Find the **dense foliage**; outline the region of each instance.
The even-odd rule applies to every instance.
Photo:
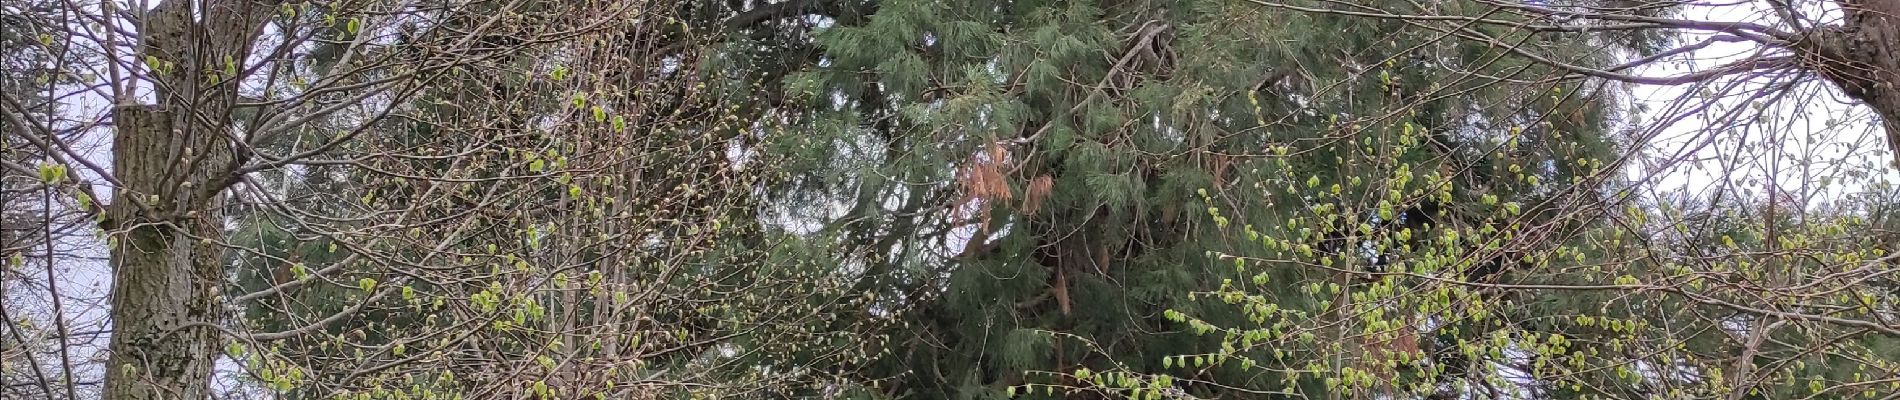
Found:
[[[1495,223],[1505,208],[1520,205],[1542,224],[1565,205],[1594,201],[1612,138],[1615,91],[1588,84],[1520,85],[1503,80],[1545,73],[1496,49],[1428,40],[1435,33],[1397,22],[1368,24],[1355,18],[1286,13],[1235,2],[973,2],[884,2],[868,15],[839,14],[811,35],[822,55],[783,82],[790,94],[815,98],[798,135],[768,137],[762,147],[835,174],[810,174],[778,193],[844,247],[863,247],[864,280],[905,322],[885,356],[874,359],[866,379],[890,380],[884,395],[929,398],[1003,395],[1033,383],[1120,393],[1069,373],[1089,369],[1141,375],[1162,373],[1175,356],[1242,351],[1265,357],[1267,348],[1237,349],[1167,317],[1184,311],[1221,325],[1242,324],[1256,313],[1201,305],[1195,294],[1230,282],[1253,282],[1287,293],[1329,275],[1288,269],[1272,273],[1244,270],[1210,252],[1264,256],[1259,232],[1240,232],[1229,221],[1287,226],[1277,238],[1365,265],[1386,263],[1392,256],[1355,254],[1382,241],[1354,229],[1367,224],[1415,229]],[[1214,368],[1178,377],[1196,394],[1326,390],[1320,379],[1283,368]],[[1287,312],[1320,313],[1331,301],[1309,299],[1275,303]]]
[[[121,287],[108,304],[159,310],[115,344],[104,397],[141,400],[218,359],[219,393],[238,398],[350,399],[653,398],[1879,398],[1900,389],[1892,261],[1895,193],[1882,176],[1828,163],[1786,137],[1763,97],[1723,98],[1745,82],[1694,81],[1703,105],[1658,116],[1634,99],[1629,70],[1717,43],[1777,38],[1765,25],[1696,25],[1676,1],[936,0],[636,1],[546,0],[270,3],[266,8],[155,8],[148,13],[65,10],[141,21],[151,38],[135,47],[110,36],[1,34],[7,89],[110,97],[115,142],[172,144],[154,158],[115,149],[112,171],[92,166],[24,121],[57,121],[62,113],[7,103],[5,192],[41,195],[106,238]],[[1682,153],[1658,152],[1664,127],[1703,114],[1726,183],[1703,193],[1656,177],[1695,168]],[[54,353],[19,338],[29,324],[9,318],[1,386],[32,380],[31,394],[76,393],[14,359]],[[189,266],[157,286],[122,285],[138,272]],[[4,215],[54,213],[6,196]],[[225,19],[262,27],[248,35],[206,27]],[[138,115],[171,115],[169,132],[142,128]],[[29,83],[10,74],[89,69]],[[77,181],[99,175],[112,206]],[[0,8],[8,22],[52,8]],[[83,89],[101,70],[113,77],[104,89]],[[139,299],[144,286],[172,290]],[[1777,71],[1771,65],[1717,71]]]

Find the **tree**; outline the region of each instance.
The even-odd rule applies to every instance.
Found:
[[[81,78],[64,67],[91,57],[55,35],[58,28],[46,22],[59,12],[55,2],[29,1],[0,5],[0,23],[8,27],[0,32],[0,133],[0,193],[0,319],[6,320],[0,339],[0,397],[79,399],[97,392],[99,383],[94,370],[80,368],[96,329],[73,318],[86,312],[75,304],[89,296],[64,285],[75,272],[71,265],[87,259],[83,249],[74,250],[73,242],[85,239],[84,215],[58,201],[74,182],[56,155],[42,151],[47,146],[83,147],[86,122],[67,118],[59,94]],[[49,136],[22,136],[14,133],[29,129],[45,129]]]
[[[1557,398],[1866,396],[1893,381],[1885,199],[1821,202],[1786,195],[1779,142],[1717,157],[1745,190],[1666,202],[1643,162],[1687,170],[1683,155],[1645,159],[1661,125],[1643,126],[1625,83],[1718,85],[1763,77],[1773,91],[1795,82],[1773,72],[1814,71],[1878,111],[1889,66],[1866,50],[1892,47],[1876,6],[1846,9],[1831,26],[1808,6],[1769,2],[1781,22],[1730,24],[1680,18],[1677,2],[1325,1],[785,1],[251,2],[170,0],[140,11],[60,2],[50,41],[82,51],[55,56],[46,105],[80,105],[90,95],[115,105],[103,115],[47,111],[6,91],[7,183],[1,192],[37,196],[39,227],[64,210],[111,241],[114,327],[103,398],[689,398],[708,397]],[[1709,71],[1657,78],[1638,71],[1720,43],[1756,43],[1771,51]],[[110,120],[111,163],[67,144],[93,127],[64,120]],[[1727,121],[1748,109],[1711,103],[1661,120],[1702,112]],[[73,393],[42,372],[22,394]],[[29,341],[12,334],[5,357],[38,358]],[[1754,133],[1739,122],[1719,147]],[[1871,176],[1838,175],[1884,194]],[[1765,171],[1751,185],[1741,162]]]
[[[1157,374],[1176,360],[1159,356],[1219,352],[1223,343],[1169,323],[1165,310],[1198,306],[1189,290],[1254,279],[1229,261],[1204,257],[1258,240],[1221,226],[1205,209],[1221,209],[1232,220],[1284,220],[1323,206],[1356,222],[1307,220],[1335,252],[1347,252],[1357,222],[1465,218],[1466,209],[1439,215],[1433,204],[1477,204],[1484,193],[1531,207],[1573,179],[1601,179],[1597,155],[1605,151],[1614,91],[1579,85],[1489,85],[1545,70],[1529,62],[1503,62],[1480,46],[1441,45],[1410,49],[1433,33],[1398,23],[1367,25],[1356,19],[1287,15],[1233,3],[1057,2],[897,1],[860,3],[792,2],[805,8],[735,34],[725,58],[738,77],[807,101],[787,107],[802,135],[764,137],[758,148],[792,161],[795,179],[772,188],[784,213],[845,254],[841,263],[884,311],[859,318],[901,320],[863,376],[892,397],[995,397],[1025,383],[1064,390],[1081,386],[1075,369]],[[1279,392],[1285,371],[1231,368],[1188,377],[1196,394]],[[1514,140],[1463,137],[1470,120],[1482,120],[1486,129],[1516,133]],[[1311,197],[1284,187],[1310,188],[1339,187],[1338,199]],[[806,57],[800,72],[755,60],[783,60],[786,53]],[[1419,67],[1448,60],[1475,71],[1461,74]],[[1210,306],[1225,321],[1243,321],[1248,315]],[[1453,182],[1467,185],[1447,199],[1436,193]],[[1404,198],[1378,204],[1388,189],[1399,189]],[[1379,150],[1376,158],[1361,157],[1361,147]],[[819,52],[798,50],[808,40]]]
[[[1870,109],[1887,133],[1890,150],[1900,166],[1900,121],[1900,63],[1900,5],[1887,1],[1855,0],[1760,0],[1701,6],[1718,8],[1707,14],[1770,15],[1738,21],[1692,19],[1673,15],[1691,2],[1619,0],[1552,1],[1546,2],[1482,1],[1475,7],[1380,6],[1375,4],[1326,0],[1308,1],[1248,0],[1273,9],[1399,21],[1443,32],[1448,38],[1498,46],[1522,58],[1565,71],[1564,79],[1599,79],[1643,85],[1695,85],[1717,91],[1706,96],[1724,96],[1744,86],[1719,84],[1724,81],[1753,81],[1766,89],[1741,94],[1751,99],[1801,101],[1806,96],[1788,96],[1814,77],[1833,84],[1841,95]],[[1481,27],[1500,28],[1513,35],[1546,35],[1582,32],[1612,41],[1618,38],[1680,38],[1688,40],[1656,49],[1655,54],[1612,65],[1595,66],[1576,63],[1565,52],[1513,44],[1507,36]],[[1743,43],[1756,47],[1742,56],[1705,69],[1673,75],[1644,75],[1643,69],[1692,58],[1702,50],[1719,43]]]
[[[813,371],[779,355],[796,351],[841,358],[833,346],[802,344],[850,334],[823,330],[825,305],[840,298],[825,269],[796,257],[797,239],[762,229],[753,217],[752,188],[774,179],[771,159],[753,159],[737,170],[724,153],[727,137],[747,131],[732,108],[753,100],[753,92],[713,93],[693,82],[710,76],[695,70],[703,46],[691,37],[666,37],[670,26],[660,25],[585,34],[572,41],[480,62],[433,83],[363,140],[333,151],[331,158],[359,160],[339,167],[321,166],[271,184],[292,188],[252,210],[240,247],[254,250],[234,255],[252,326],[279,332],[314,326],[310,341],[246,352],[262,383],[299,398],[320,398],[341,391],[387,391],[436,396],[715,396],[799,389],[828,379],[826,371]],[[393,207],[417,220],[389,225],[341,218],[362,208]],[[389,148],[429,150],[429,157],[380,157]],[[377,300],[358,285],[388,286],[397,293]],[[420,394],[386,384],[408,379],[424,381]],[[359,247],[365,238],[389,238],[385,245]],[[383,349],[379,353],[351,354],[357,346]],[[413,357],[449,364],[401,363]],[[293,215],[272,208],[296,203]],[[344,321],[317,327],[313,322],[334,318]]]
[[[821,341],[853,341],[847,330],[828,330],[826,315],[849,307],[823,269],[798,256],[799,239],[762,228],[754,218],[754,189],[779,176],[765,156],[734,166],[725,151],[728,139],[760,128],[739,121],[755,91],[710,92],[694,81],[719,78],[698,60],[708,42],[681,19],[697,2],[354,3],[177,1],[142,10],[67,4],[52,27],[101,58],[66,60],[85,86],[63,88],[74,97],[97,93],[112,103],[111,167],[92,162],[97,155],[53,144],[46,116],[10,110],[8,116],[39,123],[6,125],[8,138],[25,138],[54,170],[76,171],[58,201],[85,213],[111,241],[113,330],[103,399],[205,399],[214,392],[311,398],[339,396],[493,397],[725,395],[827,387],[826,374],[774,355],[795,351],[812,357],[852,357]],[[218,360],[236,361],[237,386],[212,385]],[[92,194],[92,183],[111,187],[110,198]]]
[[[1788,68],[1824,68],[1819,63],[1764,56],[1681,76],[1649,78],[1626,71],[1725,41],[1741,41],[1772,28],[1752,23],[1702,23],[1672,18],[1668,7],[1575,7],[1554,8],[1523,2],[1377,4],[1338,2],[1254,2],[1285,10],[1406,24],[1511,52],[1522,61],[1551,68],[1523,80],[1703,85],[1710,92],[1676,101],[1690,104],[1625,139],[1605,160],[1613,172],[1626,163],[1646,162],[1637,180],[1557,181],[1555,193],[1600,193],[1521,205],[1483,195],[1470,207],[1462,225],[1434,220],[1436,228],[1371,224],[1359,230],[1369,245],[1356,257],[1319,252],[1327,243],[1282,220],[1232,217],[1232,229],[1263,238],[1268,256],[1226,253],[1240,268],[1342,274],[1365,264],[1393,266],[1365,272],[1362,279],[1308,280],[1303,293],[1276,292],[1268,285],[1236,283],[1205,294],[1223,310],[1252,313],[1255,321],[1225,324],[1202,309],[1173,313],[1181,324],[1219,336],[1237,350],[1181,356],[1210,365],[1274,365],[1328,378],[1324,388],[1303,388],[1303,394],[1340,397],[1473,398],[1879,398],[1891,393],[1893,366],[1888,237],[1877,225],[1886,219],[1891,184],[1853,163],[1854,151],[1824,155],[1814,149],[1844,144],[1833,132],[1788,135],[1790,121],[1761,106],[1793,93],[1789,88],[1804,83],[1799,75],[1774,75]],[[1721,32],[1701,44],[1658,48],[1597,66],[1568,59],[1580,53],[1512,43],[1521,38],[1571,37],[1583,42],[1614,43],[1634,37],[1669,38],[1668,29]],[[1678,152],[1652,158],[1647,152],[1663,126],[1692,115],[1714,120]],[[1713,183],[1678,195],[1660,195],[1656,176],[1694,169],[1710,158]],[[1808,30],[1857,35],[1872,33],[1863,26]],[[1800,51],[1811,44],[1785,42],[1775,51]],[[1313,197],[1326,197],[1321,185],[1299,191]],[[1298,307],[1315,301],[1330,305],[1317,312]],[[1721,81],[1727,79],[1771,81],[1753,86]],[[1162,386],[1158,377],[1136,383],[1145,387]],[[1849,194],[1828,194],[1830,180]],[[1841,83],[1839,70],[1818,75]],[[1247,354],[1246,349],[1271,350],[1270,356]]]

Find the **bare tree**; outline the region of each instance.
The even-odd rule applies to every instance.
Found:
[[[815,340],[855,342],[830,329],[827,316],[854,304],[826,269],[779,266],[766,250],[791,239],[758,228],[753,189],[775,177],[765,160],[736,161],[727,155],[735,140],[766,131],[777,118],[751,106],[750,92],[713,93],[716,33],[698,31],[670,15],[681,5],[658,1],[288,1],[168,0],[153,2],[60,2],[40,40],[90,57],[61,57],[58,71],[76,82],[45,87],[59,105],[111,104],[101,112],[34,113],[31,100],[12,91],[1,94],[7,139],[23,143],[54,176],[35,187],[107,240],[110,249],[112,330],[102,398],[112,400],[199,399],[257,393],[305,398],[414,391],[484,398],[579,396],[646,397],[669,392],[752,393],[794,383],[824,386],[825,376],[776,353],[828,360],[866,354],[804,344]],[[221,360],[236,365],[230,386],[219,380]],[[111,143],[106,153],[75,144]],[[8,162],[11,171],[35,172],[34,167]]]
[[[1569,72],[1559,79],[1599,79],[1643,85],[1714,85],[1722,80],[1756,80],[1772,90],[1749,94],[1756,99],[1771,99],[1813,76],[1835,84],[1843,95],[1871,109],[1887,131],[1890,148],[1900,150],[1900,96],[1900,34],[1900,3],[1870,0],[1762,0],[1713,3],[1681,0],[1476,0],[1465,2],[1376,2],[1333,0],[1294,1],[1248,0],[1262,6],[1302,12],[1334,14],[1400,21],[1439,32],[1451,39],[1476,41],[1497,46],[1518,56]],[[1605,68],[1575,61],[1600,54],[1557,54],[1544,49],[1513,45],[1522,35],[1573,35],[1586,40],[1651,42],[1652,50]],[[1696,58],[1697,53],[1717,44],[1752,44],[1746,54],[1704,69],[1676,74],[1651,75],[1643,71]],[[1677,14],[1686,7],[1710,9],[1710,14],[1741,15],[1739,19],[1695,19]]]
[[[1894,281],[1892,171],[1863,163],[1867,146],[1842,129],[1860,123],[1885,130],[1888,149],[1900,150],[1899,80],[1900,1],[1873,1],[1470,0],[1466,1],[1248,0],[1272,10],[1408,26],[1425,38],[1392,58],[1425,59],[1405,67],[1486,79],[1487,86],[1616,84],[1588,95],[1622,95],[1631,87],[1688,87],[1683,95],[1639,106],[1664,106],[1660,118],[1641,111],[1612,116],[1629,134],[1609,155],[1580,157],[1573,162],[1611,166],[1587,178],[1553,183],[1558,198],[1539,203],[1498,203],[1494,188],[1457,183],[1432,187],[1470,191],[1490,199],[1448,206],[1427,225],[1359,224],[1367,244],[1361,254],[1328,253],[1326,241],[1294,219],[1234,217],[1232,230],[1265,243],[1266,256],[1225,255],[1240,268],[1260,268],[1262,280],[1201,293],[1255,319],[1253,323],[1215,324],[1182,310],[1168,316],[1195,332],[1224,337],[1222,351],[1178,356],[1168,361],[1186,371],[1163,380],[1096,379],[1092,387],[1141,392],[1177,382],[1200,386],[1208,371],[1233,365],[1326,377],[1324,386],[1259,394],[1424,398],[1891,398],[1900,385]],[[1432,54],[1444,43],[1474,44],[1532,66],[1530,74],[1499,73]],[[1871,119],[1809,114],[1831,96],[1845,99]],[[1345,158],[1375,165],[1419,165],[1386,158],[1372,145]],[[1389,200],[1367,195],[1343,209],[1374,210]],[[1306,190],[1286,187],[1306,199],[1329,196],[1316,177]],[[1553,37],[1602,49],[1524,45]],[[1474,135],[1518,136],[1520,126],[1478,128]],[[1553,99],[1578,95],[1568,87],[1542,91]],[[1329,204],[1311,211],[1326,222],[1335,218]],[[1105,375],[1085,370],[1063,377],[1080,381]],[[1546,145],[1559,148],[1578,142],[1567,138]],[[1663,131],[1691,131],[1665,141]],[[1551,168],[1511,164],[1511,171]],[[1666,174],[1689,182],[1658,183]],[[1348,145],[1375,136],[1357,132]],[[1219,225],[1229,216],[1210,210]]]
[[[0,397],[71,399],[96,396],[100,385],[96,376],[74,366],[86,364],[86,349],[97,348],[95,319],[77,317],[91,313],[95,292],[67,287],[76,265],[95,259],[74,245],[88,240],[84,215],[63,202],[60,190],[70,170],[50,159],[42,144],[55,143],[66,148],[83,147],[82,133],[70,128],[73,121],[59,117],[65,109],[59,91],[79,80],[66,69],[90,57],[54,38],[61,29],[52,21],[59,11],[58,3],[38,0],[0,4],[0,60],[0,92],[9,94],[0,117],[0,137],[0,318],[6,321],[0,341]],[[36,126],[51,134],[32,138],[12,134]]]

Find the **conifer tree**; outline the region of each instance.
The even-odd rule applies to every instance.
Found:
[[[1285,366],[1210,366],[1223,352],[1244,351],[1268,360],[1269,348],[1223,348],[1233,342],[1172,321],[1179,312],[1226,327],[1257,315],[1205,304],[1196,291],[1250,283],[1270,292],[1296,293],[1309,284],[1352,276],[1282,269],[1266,274],[1208,253],[1260,252],[1261,234],[1226,225],[1244,222],[1290,226],[1272,239],[1309,244],[1291,251],[1323,253],[1342,270],[1391,268],[1390,260],[1361,250],[1381,246],[1362,226],[1386,230],[1469,229],[1496,221],[1507,207],[1541,221],[1596,193],[1563,190],[1572,182],[1602,182],[1612,138],[1616,90],[1577,84],[1524,84],[1548,69],[1504,57],[1500,50],[1429,40],[1439,33],[1406,24],[1277,12],[1232,2],[891,1],[855,8],[812,7],[812,39],[822,52],[807,68],[782,79],[789,96],[809,99],[793,135],[768,137],[759,147],[802,163],[788,168],[811,171],[776,189],[790,216],[853,252],[841,264],[859,275],[858,287],[901,323],[864,377],[892,397],[953,398],[1080,392],[1129,395],[1113,387],[1176,367],[1194,371],[1170,376],[1181,390],[1204,396],[1326,391],[1322,376],[1297,372],[1314,352],[1292,349]],[[1334,300],[1281,304],[1285,312],[1326,313]]]

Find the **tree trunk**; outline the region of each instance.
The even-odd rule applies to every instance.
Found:
[[[183,203],[166,198],[192,192],[165,188],[168,168],[179,162],[177,140],[189,140],[193,134],[173,134],[172,114],[157,106],[130,105],[116,109],[115,172],[123,184],[110,211],[110,221],[122,229],[110,254],[114,273],[111,309],[114,328],[104,399],[111,400],[196,400],[208,398],[208,383],[219,340],[218,331],[210,326],[187,326],[216,324],[222,312],[220,292],[224,274],[217,243],[223,238],[216,196],[192,208],[194,215],[167,214],[161,205]],[[154,207],[142,211],[133,196],[145,197],[142,201]]]
[[[277,6],[267,1],[172,1],[150,10],[144,18],[139,58],[158,61],[151,72],[156,105],[121,104],[114,108],[114,176],[119,182],[104,225],[114,235],[110,254],[113,273],[111,312],[113,327],[103,400],[200,400],[210,398],[210,377],[221,346],[222,289],[227,278],[222,261],[223,232],[222,189],[235,169],[230,112],[237,96],[235,78],[261,29],[263,19]]]
[[[1888,0],[1840,1],[1846,18],[1842,26],[1818,31],[1811,43],[1815,48],[1809,55],[1809,66],[1839,86],[1849,96],[1869,106],[1882,121],[1896,166],[1900,168],[1900,1]]]

